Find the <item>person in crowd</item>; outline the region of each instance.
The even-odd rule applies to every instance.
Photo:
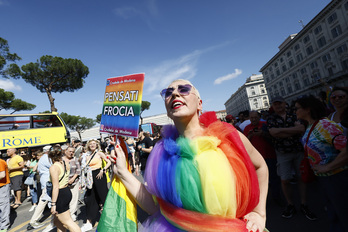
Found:
[[[23,158],[24,166],[22,170],[23,172],[23,178],[22,183],[24,184],[24,188],[26,191],[26,198],[30,198],[30,190],[29,186],[25,185],[24,183],[27,178],[29,175],[29,171],[28,166],[30,165],[31,155],[26,152],[27,151],[21,150],[19,154]]]
[[[331,114],[334,110],[328,105],[327,92],[323,91],[320,91],[318,94],[317,98],[324,104],[325,108],[325,115],[326,117]]]
[[[161,139],[161,136],[159,132],[155,132],[157,133],[154,133],[153,137],[154,136],[153,142],[152,140],[153,146],[154,147],[157,142]]]
[[[28,167],[29,171],[29,175],[31,178],[32,176],[34,181],[32,185],[28,185],[28,186],[30,190],[30,194],[32,203],[32,207],[29,209],[29,213],[30,212],[34,211],[37,206],[38,200],[37,186],[36,179],[36,172],[38,164],[37,153],[39,152],[35,152],[33,153],[32,154],[32,158],[30,161],[30,162],[27,167]]]
[[[135,163],[135,148],[136,144],[133,138],[131,137],[127,137],[125,141],[129,149],[130,153],[130,155],[128,157],[129,163],[132,168],[132,172],[134,172],[136,168]]]
[[[87,220],[81,228],[82,231],[87,231],[92,229],[93,225],[96,221],[98,212],[102,211],[106,198],[108,190],[107,185],[107,179],[105,174],[106,170],[111,166],[111,160],[107,159],[104,153],[100,151],[100,145],[98,140],[89,140],[86,146],[87,153],[83,156],[82,161],[82,169],[87,165],[91,168],[92,172],[93,180],[93,186],[91,189],[87,189],[85,195],[86,212]],[[106,160],[106,166],[102,169],[102,160]]]
[[[330,223],[330,231],[348,231],[348,175],[348,157],[346,145],[347,141],[347,137],[343,135],[343,131],[338,124],[325,118],[325,105],[313,96],[307,96],[297,100],[295,104],[297,118],[307,121],[308,125],[302,139],[302,144],[305,146],[310,164],[322,188],[322,192],[324,196]]]
[[[77,232],[81,230],[77,224],[72,220],[70,212],[69,207],[72,196],[70,189],[68,185],[70,172],[70,167],[69,162],[65,162],[63,158],[63,153],[62,149],[59,145],[55,145],[49,152],[49,157],[53,163],[49,170],[50,176],[51,181],[53,186],[52,191],[51,212],[54,217],[54,223],[57,228],[58,232],[62,231],[66,231],[66,227],[70,231]]]
[[[235,123],[235,118],[231,115],[230,114],[225,117],[226,122],[232,125],[236,124]]]
[[[0,232],[6,232],[10,225],[10,178],[7,164],[4,160],[0,158]]]
[[[148,133],[141,131],[138,134],[138,141],[136,144],[137,151],[139,152],[140,171],[141,175],[144,176],[144,172],[146,167],[147,160],[149,156],[149,155],[153,148],[153,144],[151,139],[150,138]]]
[[[265,121],[266,122],[268,118],[269,114],[269,110],[265,110],[261,111],[261,121]]]
[[[348,128],[343,126],[341,123],[342,119],[348,114],[348,87],[334,87],[330,95],[330,101],[333,106],[334,106],[335,110],[335,111],[328,116],[329,119],[337,123],[342,127],[344,131],[344,135],[347,136],[347,132]]]
[[[77,217],[75,213],[77,212],[78,201],[79,197],[79,191],[80,187],[79,178],[81,171],[80,162],[79,162],[77,157],[74,157],[75,152],[75,148],[71,146],[64,151],[64,153],[63,160],[70,165],[70,172],[68,185],[72,194],[72,198],[70,202],[70,207],[69,205],[71,216],[74,222],[75,220],[76,222]]]
[[[238,119],[236,123],[235,122],[235,127],[240,130],[239,126],[241,126],[239,125],[245,121],[243,111],[242,111],[238,113]]]
[[[87,189],[83,188],[80,187],[79,194],[79,198],[78,203],[84,205],[84,198],[86,190]],[[85,149],[86,145],[87,144],[83,144],[82,151],[79,158],[78,159],[78,160],[80,164],[81,167],[83,156],[84,158],[87,154],[86,147]],[[81,187],[81,175],[80,177],[80,185]],[[82,171],[82,166],[81,169]]]
[[[40,178],[40,182],[42,193],[39,199],[39,201],[36,208],[35,209],[30,221],[27,227],[27,230],[30,230],[39,228],[43,226],[44,225],[38,221],[41,217],[47,204],[51,199],[46,192],[46,184],[49,180],[50,176],[49,169],[51,167],[52,163],[51,159],[48,157],[48,153],[52,146],[48,145],[44,147],[43,148],[43,154],[41,158],[39,159],[38,163],[37,170],[39,173]],[[44,232],[47,232],[56,227],[54,225],[52,221],[44,230]]]
[[[145,231],[168,231],[183,230],[204,231],[263,231],[265,227],[266,215],[266,202],[268,174],[267,166],[262,157],[250,143],[247,138],[230,125],[217,119],[215,112],[208,112],[199,117],[202,107],[202,102],[198,91],[188,80],[175,80],[165,89],[161,93],[165,103],[167,114],[174,122],[175,126],[170,125],[164,128],[162,141],[158,141],[146,163],[145,180],[147,186],[138,181],[134,175],[127,171],[124,153],[117,143],[116,147],[117,157],[113,170],[143,209],[153,216],[144,223]],[[156,196],[157,205],[152,195]]]
[[[83,146],[81,145],[81,141],[79,140],[74,140],[73,145],[74,149],[75,147],[75,152],[74,156],[75,158],[79,158],[82,153]]]
[[[10,158],[8,161],[8,168],[10,177],[11,185],[11,189],[14,191],[15,195],[15,200],[14,204],[11,205],[13,209],[17,208],[22,204],[21,199],[21,193],[23,181],[23,175],[24,161],[22,157],[16,154],[16,152],[17,152],[15,148],[11,148],[7,150],[7,154]]]
[[[269,178],[270,190],[273,200],[277,203],[281,205],[282,203],[280,180],[279,176],[277,174],[277,166],[276,168],[277,159],[275,151],[273,145],[271,141],[271,137],[268,131],[266,122],[261,121],[261,114],[256,111],[250,111],[250,118],[251,124],[247,125],[244,130],[244,135],[249,139],[251,143],[260,153],[265,160],[269,170]]]
[[[250,124],[251,122],[249,116],[249,110],[244,110],[246,111],[243,111],[244,120],[239,126],[240,129],[243,134],[243,132],[246,126]]]
[[[296,179],[298,183],[298,187],[301,198],[301,212],[310,220],[316,220],[317,218],[315,214],[308,209],[306,195],[306,184],[301,180],[300,169],[300,164],[304,156],[303,148],[300,139],[305,130],[305,126],[298,121],[295,115],[289,113],[286,109],[286,101],[280,96],[276,96],[272,101],[273,114],[269,115],[267,122],[270,135],[274,138],[272,138],[277,157],[277,172],[281,179],[281,184],[283,192],[287,202],[287,207],[282,213],[282,218],[291,218],[297,212],[293,202],[293,188],[291,184],[291,180]]]

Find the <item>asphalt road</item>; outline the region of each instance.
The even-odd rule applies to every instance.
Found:
[[[283,208],[270,199],[267,201],[267,223],[266,225],[269,231],[274,232],[308,232],[306,231],[324,232],[328,231],[328,220],[327,220],[324,208],[324,204],[321,200],[320,189],[317,183],[310,183],[308,190],[308,201],[310,208],[318,216],[318,220],[314,221],[309,220],[298,210],[294,217],[290,219],[285,219],[280,216]],[[31,206],[30,200],[25,200],[19,208],[11,211],[11,226],[8,232],[22,232],[27,231],[27,226],[33,213],[34,212],[28,212]],[[36,232],[43,231],[46,226],[50,223],[51,218],[49,210],[47,208],[41,220],[45,226],[38,229],[31,230],[29,231]],[[79,204],[77,223],[82,226],[85,216],[85,205]],[[141,223],[148,215],[138,207],[138,215],[139,227],[141,227]],[[295,195],[297,210],[299,207],[299,196]],[[294,190],[296,190],[296,185],[294,185]],[[55,229],[51,231],[56,231]]]

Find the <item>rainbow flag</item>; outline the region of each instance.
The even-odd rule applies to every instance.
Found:
[[[127,190],[119,178],[114,175],[111,186],[108,193],[104,206],[102,214],[97,227],[97,232],[116,232],[114,231],[130,232],[137,231],[137,208],[135,199],[133,197]],[[119,138],[121,146],[126,155],[127,153],[128,155],[126,146],[122,138]],[[131,169],[127,161],[128,170],[131,171]]]

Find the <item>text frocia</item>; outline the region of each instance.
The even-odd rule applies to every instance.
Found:
[[[137,101],[138,99],[139,91],[137,90],[132,90],[128,91],[120,91],[114,92],[116,91],[110,92],[106,92],[104,98],[104,102],[109,101],[107,102],[112,102],[133,101]],[[134,116],[134,112],[133,107],[121,106],[104,106],[103,113],[105,115],[109,115],[118,116],[116,115],[123,116]]]

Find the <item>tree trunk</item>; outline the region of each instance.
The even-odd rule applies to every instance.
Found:
[[[79,131],[77,131],[77,132],[79,136],[80,141],[82,142],[81,132]]]
[[[143,123],[143,119],[141,115],[140,116],[141,122],[141,126]]]
[[[48,96],[50,103],[51,108],[51,112],[57,112],[57,108],[55,108],[54,102],[55,100],[52,96],[51,91],[48,89],[46,89],[46,92]]]

